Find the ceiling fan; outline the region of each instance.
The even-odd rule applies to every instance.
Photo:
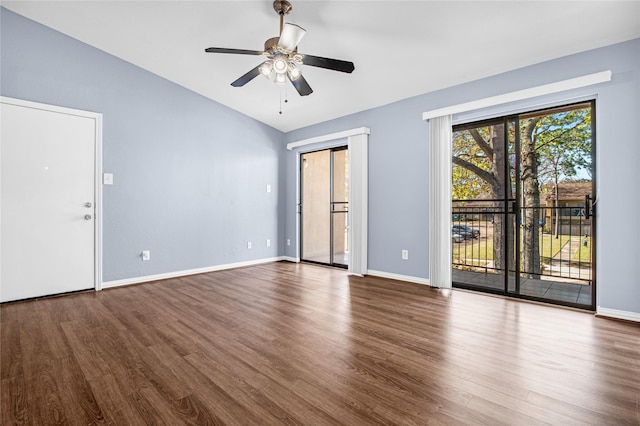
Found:
[[[209,47],[204,52],[213,53],[226,53],[265,56],[266,60],[233,82],[231,86],[238,87],[243,86],[261,74],[269,79],[273,78],[276,83],[285,83],[288,78],[301,96],[306,96],[314,92],[299,70],[299,65],[308,65],[351,74],[355,68],[352,62],[298,53],[297,46],[307,31],[293,23],[284,23],[284,16],[292,10],[291,4],[285,0],[274,0],[273,7],[280,17],[280,35],[267,40],[264,45],[264,51]]]

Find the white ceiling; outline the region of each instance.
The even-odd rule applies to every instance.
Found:
[[[277,36],[279,20],[270,0],[246,1],[3,1],[2,6],[125,60],[283,131],[291,130],[428,92],[574,53],[640,37],[640,1],[324,1],[290,0],[294,10],[284,19],[308,30],[298,49],[301,53],[347,60],[355,62],[355,72],[348,74],[307,66],[302,67],[303,74],[314,90],[310,96],[300,97],[291,85],[279,86],[259,76],[242,88],[233,88],[230,83],[262,61],[256,56],[204,53],[206,47],[221,47],[262,50],[265,39]],[[278,114],[281,94],[286,90],[288,101],[283,107],[283,115]]]

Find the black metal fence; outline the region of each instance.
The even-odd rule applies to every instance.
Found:
[[[592,282],[592,219],[584,215],[584,208],[550,207],[521,207],[515,210],[513,201],[506,203],[502,200],[454,200],[452,211],[452,264],[454,268],[488,273],[508,270],[515,273],[516,267],[521,273],[533,278],[537,276],[548,276],[572,280]],[[518,241],[517,245],[512,243]]]

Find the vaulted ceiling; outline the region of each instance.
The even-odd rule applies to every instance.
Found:
[[[270,0],[248,1],[3,1],[2,6],[145,69],[283,131],[287,131],[447,87],[563,56],[640,37],[640,1],[319,1],[291,0],[294,10],[284,19],[308,30],[298,48],[301,53],[353,61],[356,69],[351,75],[303,65],[301,71],[315,92],[301,98],[290,84],[278,85],[259,76],[240,89],[229,84],[263,60],[257,56],[204,53],[206,47],[221,47],[262,50],[265,40],[278,35],[279,19]]]

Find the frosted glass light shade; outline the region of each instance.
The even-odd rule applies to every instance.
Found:
[[[275,78],[275,82],[281,84],[282,84],[286,82],[286,78],[285,74],[277,73],[276,72]]]
[[[287,72],[288,66],[288,62],[286,57],[281,55],[280,56],[276,56],[273,61],[273,68],[277,74],[283,74]]]
[[[295,64],[291,63],[289,63],[288,72],[289,77],[291,80],[295,80],[300,77],[301,74],[299,69],[297,68]]]
[[[265,61],[259,68],[260,73],[267,78],[269,78],[272,72],[273,68],[273,62],[269,60],[270,61]]]

